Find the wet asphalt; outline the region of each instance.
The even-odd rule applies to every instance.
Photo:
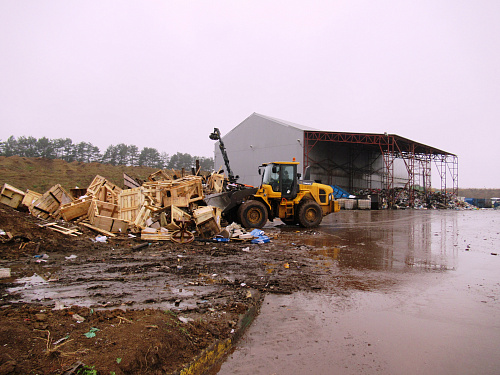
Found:
[[[345,211],[326,217],[318,231],[320,235],[309,240],[311,257],[321,257],[321,267],[330,268],[335,278],[335,288],[314,292],[302,292],[289,295],[267,295],[259,315],[231,355],[219,369],[218,374],[493,374],[500,373],[500,224],[500,210],[453,211],[419,210],[387,210],[383,211]]]

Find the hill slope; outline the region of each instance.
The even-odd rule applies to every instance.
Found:
[[[8,157],[0,156],[0,186],[7,183],[19,189],[23,190],[30,189],[38,192],[43,193],[56,184],[60,184],[66,189],[78,187],[85,188],[89,185],[96,175],[100,175],[106,178],[118,186],[123,187],[123,172],[138,178],[145,179],[158,169],[147,167],[115,166],[107,164],[93,163],[73,162],[69,163],[59,159],[28,158],[15,156]]]

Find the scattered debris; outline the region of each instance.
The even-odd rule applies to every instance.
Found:
[[[388,208],[387,203],[390,197],[394,197],[394,204],[392,208],[401,209],[411,208],[420,209],[471,209],[475,207],[458,198],[454,194],[437,191],[430,192],[416,191],[410,191],[404,188],[395,188],[390,190],[382,189],[363,189],[356,192],[355,196],[365,199],[369,197],[372,207],[377,209]],[[347,204],[355,204],[359,205],[360,199],[345,199],[345,201],[351,201]],[[411,205],[411,194],[413,194],[413,208]],[[366,203],[361,204],[366,205]]]
[[[192,322],[195,320],[191,318],[180,317],[177,319],[183,323],[187,323]]]
[[[100,330],[99,329],[94,327],[91,327],[89,331],[90,332],[85,333],[84,336],[88,338],[92,338],[96,336],[96,332]]]
[[[79,323],[84,322],[82,321],[86,321],[84,320],[86,319],[81,316],[75,313],[75,314],[72,315],[73,319],[74,319]]]
[[[3,278],[10,278],[11,276],[11,269],[9,268],[0,268],[0,279]]]
[[[93,238],[93,242],[97,242],[106,243],[107,241],[107,237],[102,235],[100,236],[96,236],[94,240]]]

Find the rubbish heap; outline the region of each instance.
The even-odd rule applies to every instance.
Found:
[[[214,206],[207,206],[204,200],[205,195],[221,192],[225,183],[224,175],[215,172],[208,176],[188,175],[177,179],[161,169],[149,176],[147,181],[128,189],[122,189],[105,178],[97,175],[86,189],[71,189],[69,194],[59,183],[43,194],[28,190],[24,192],[5,183],[1,193],[1,202],[16,208],[20,205],[25,205],[33,216],[48,220],[62,220],[86,226],[106,236],[114,237],[118,234],[140,235],[142,240],[169,240],[179,243],[186,243],[194,240],[195,234],[203,239],[219,239],[252,240],[264,235],[251,235],[238,225],[234,223],[226,228],[221,227],[221,209]],[[55,222],[43,224],[51,229],[70,235],[80,234],[77,230],[64,227]]]
[[[400,209],[410,208],[410,207],[417,209],[475,209],[473,206],[460,199],[455,194],[437,191],[433,192],[413,191],[413,207],[410,205],[410,191],[401,187],[388,190],[384,189],[364,189],[357,191],[355,195],[360,196],[371,196],[373,201],[374,196],[378,197],[378,202],[383,202],[383,207],[379,208],[386,208],[391,196],[394,198],[393,208]]]

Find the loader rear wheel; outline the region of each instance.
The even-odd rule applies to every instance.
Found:
[[[268,219],[268,214],[267,209],[263,203],[259,201],[255,200],[249,200],[242,204],[238,209],[238,217],[240,222],[243,227],[248,228],[262,228],[266,223]]]
[[[300,226],[307,228],[316,227],[321,223],[322,219],[322,210],[319,204],[313,200],[308,199],[300,203],[298,211],[298,216],[297,218]]]

